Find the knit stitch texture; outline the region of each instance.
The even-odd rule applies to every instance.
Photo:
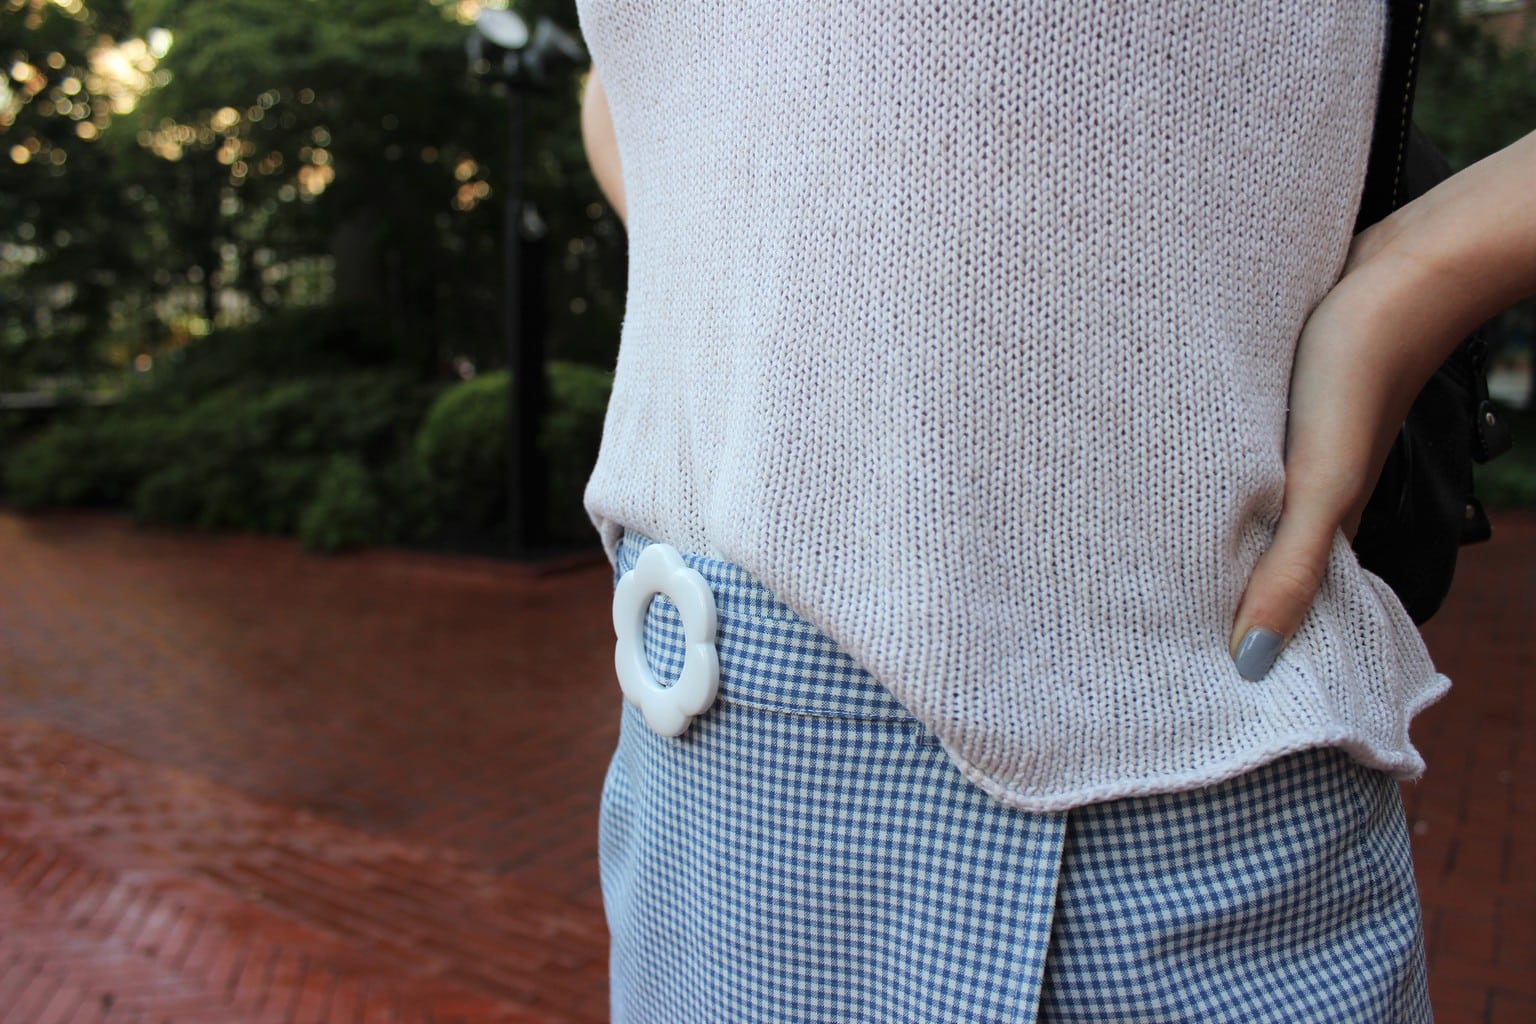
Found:
[[[1362,185],[1381,59],[1383,0],[1290,0],[1262,5],[1136,0],[579,0],[582,27],[609,94],[629,208],[630,278],[614,391],[586,503],[612,558],[625,526],[684,550],[740,564],[839,644],[936,733],[965,776],[1006,803],[1037,811],[1205,785],[1311,746],[1340,746],[1366,764],[1409,778],[1424,767],[1408,736],[1409,719],[1447,688],[1394,594],[1337,538],[1321,592],[1302,627],[1263,682],[1243,681],[1226,650],[1235,607],[1280,515],[1288,381],[1297,334],[1341,270]]]

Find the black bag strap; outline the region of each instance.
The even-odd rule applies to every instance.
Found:
[[[1428,11],[1428,0],[1389,0],[1385,47],[1373,138],[1359,213],[1355,228],[1357,232],[1383,219],[1404,202],[1403,182],[1407,160],[1412,121],[1412,112],[1420,52]]]
[[[1388,0],[1386,40],[1373,137],[1355,232],[1381,220],[1408,201],[1424,193],[1451,175],[1451,168],[1437,148],[1414,125],[1412,115],[1420,56],[1427,23],[1430,0]],[[1475,404],[1471,455],[1480,464],[1508,451],[1514,439],[1489,398],[1486,374],[1489,353],[1485,331],[1479,328],[1464,342],[1442,371],[1459,373]],[[1473,497],[1464,522],[1463,544],[1487,539],[1491,528]]]

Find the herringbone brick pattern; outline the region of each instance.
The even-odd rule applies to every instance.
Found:
[[[0,1019],[7,1021],[345,1022],[357,1021],[522,1022],[597,1021],[603,1019],[605,941],[600,917],[588,909],[470,866],[449,853],[376,838],[295,811],[251,800],[220,786],[137,761],[43,725],[0,725],[0,921]]]
[[[24,520],[0,510],[0,717],[35,717],[147,760],[182,768],[247,793],[374,832],[460,850],[487,868],[536,876],[539,885],[597,906],[593,801],[617,734],[619,698],[612,676],[611,575],[599,553],[573,571],[549,573],[486,560],[379,550],[334,559],[307,555],[289,540],[256,536],[203,536],[134,529],[116,516],[64,513]]]
[[[131,881],[111,871],[93,868],[57,848],[0,841],[0,875],[8,889],[0,904],[7,926],[0,943],[0,1002],[5,1020],[41,1024],[93,1021],[174,1021],[192,1024],[254,1021],[542,1020],[424,978],[404,980],[338,945],[323,934],[240,905],[239,901],[213,888],[148,880]]]
[[[491,562],[383,550],[337,560],[307,556],[288,540],[190,536],[135,530],[110,515],[55,515],[25,521],[0,510],[0,1023],[119,1022],[601,1021],[606,1018],[602,919],[596,892],[595,817],[601,778],[616,732],[618,700],[612,677],[608,567],[597,562],[552,574]],[[1511,1024],[1536,1020],[1536,740],[1536,515],[1498,514],[1496,543],[1465,551],[1453,599],[1425,632],[1438,663],[1457,685],[1413,727],[1430,772],[1405,788],[1428,932],[1432,992],[1439,1024]]]
[[[1404,787],[1425,914],[1436,1024],[1529,1024],[1536,1021],[1536,869],[1536,716],[1536,516],[1497,512],[1493,543],[1463,550],[1452,597],[1423,631],[1439,666],[1454,680],[1450,694],[1416,721],[1412,733],[1429,766],[1422,781]]]

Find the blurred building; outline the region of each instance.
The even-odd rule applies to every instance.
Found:
[[[1506,42],[1513,41],[1527,31],[1531,6],[1529,0],[1460,0],[1460,8],[1463,13],[1480,16],[1489,30]]]

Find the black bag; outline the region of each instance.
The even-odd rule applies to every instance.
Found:
[[[1492,528],[1473,491],[1472,465],[1507,451],[1513,440],[1490,402],[1486,377],[1488,347],[1482,330],[1463,341],[1431,379],[1412,405],[1367,506],[1353,545],[1361,564],[1390,584],[1415,622],[1423,623],[1437,611],[1451,586],[1459,545],[1488,540]],[[1410,121],[1417,62],[1427,0],[1393,0],[1389,12],[1389,33],[1372,148],[1357,228],[1358,232],[1450,176],[1445,159]]]

